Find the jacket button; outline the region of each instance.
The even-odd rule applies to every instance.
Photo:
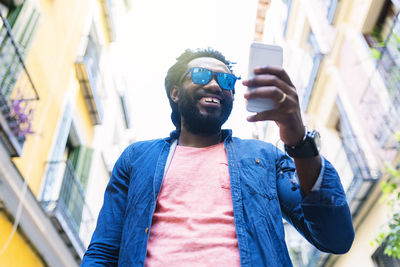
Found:
[[[149,228],[146,228],[145,231],[146,235],[149,231]]]
[[[255,162],[256,164],[260,164],[260,160],[257,158],[255,158]]]

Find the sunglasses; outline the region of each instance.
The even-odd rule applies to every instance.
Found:
[[[213,78],[216,80],[221,89],[228,90],[234,90],[235,83],[237,79],[241,79],[232,74],[220,72],[214,72],[208,69],[199,67],[193,67],[185,75],[183,81],[187,76],[190,72],[191,76],[191,79],[194,84],[203,85],[204,85],[208,84],[211,80]]]

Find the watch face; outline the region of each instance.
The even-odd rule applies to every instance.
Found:
[[[318,151],[320,151],[321,143],[320,136],[319,132],[315,131],[314,130],[314,134],[313,138]]]

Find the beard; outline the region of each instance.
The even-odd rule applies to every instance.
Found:
[[[180,114],[183,118],[183,126],[189,131],[194,134],[206,135],[210,135],[218,133],[223,125],[229,117],[232,110],[233,104],[233,99],[227,99],[222,93],[218,95],[221,97],[221,110],[219,115],[213,114],[208,114],[206,115],[202,114],[197,106],[199,100],[204,92],[201,88],[191,95],[186,90],[181,87],[179,90],[179,95],[178,110]]]

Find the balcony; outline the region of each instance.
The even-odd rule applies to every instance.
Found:
[[[112,0],[100,0],[104,14],[107,30],[108,35],[111,42],[115,41],[116,38],[115,25],[113,17],[113,10]]]
[[[396,117],[400,117],[400,14],[398,14],[395,19],[390,33],[385,42],[385,46],[383,47],[381,52],[381,56],[377,63],[377,69],[382,77],[389,94],[391,101],[393,111],[393,115],[396,114]],[[392,121],[393,119],[388,122],[394,125],[399,124],[399,120]],[[399,130],[398,126],[396,130]]]
[[[376,49],[380,50],[380,57],[377,63],[377,68],[382,76],[397,111],[400,112],[400,66],[400,12],[394,19],[393,24],[391,30],[384,43],[383,47],[379,47]]]
[[[400,16],[398,13],[394,18],[393,23],[385,40],[381,42],[371,35],[364,35],[365,40],[368,48],[375,52],[373,57],[376,61],[376,70],[369,80],[363,99],[361,104],[365,106],[366,111],[374,110],[372,112],[366,112],[367,121],[371,123],[371,130],[375,137],[381,148],[385,150],[388,155],[384,159],[391,162],[397,151],[398,143],[394,137],[395,132],[400,131],[400,39]],[[374,77],[377,76],[381,82],[382,86],[375,88]]]
[[[82,259],[84,253],[86,248],[81,239],[80,233],[86,234],[90,231],[90,227],[94,219],[85,201],[85,194],[71,162],[67,161],[57,161],[49,162],[47,167],[46,192],[43,192],[42,205],[57,228],[62,234],[63,238],[67,245],[71,247],[74,254],[77,259]]]
[[[98,46],[90,34],[87,40],[87,46],[86,51],[84,56],[79,57],[75,63],[76,74],[84,94],[85,101],[88,107],[91,119],[94,124],[102,124],[103,111],[98,92],[99,92],[100,82],[100,75],[99,62],[100,54]]]
[[[15,39],[9,23],[3,16],[0,11],[1,20],[0,21],[0,139],[7,149],[12,157],[16,157],[21,155],[26,136],[33,133],[32,128],[32,120],[36,105],[39,99],[39,96],[25,65],[21,50]]]

